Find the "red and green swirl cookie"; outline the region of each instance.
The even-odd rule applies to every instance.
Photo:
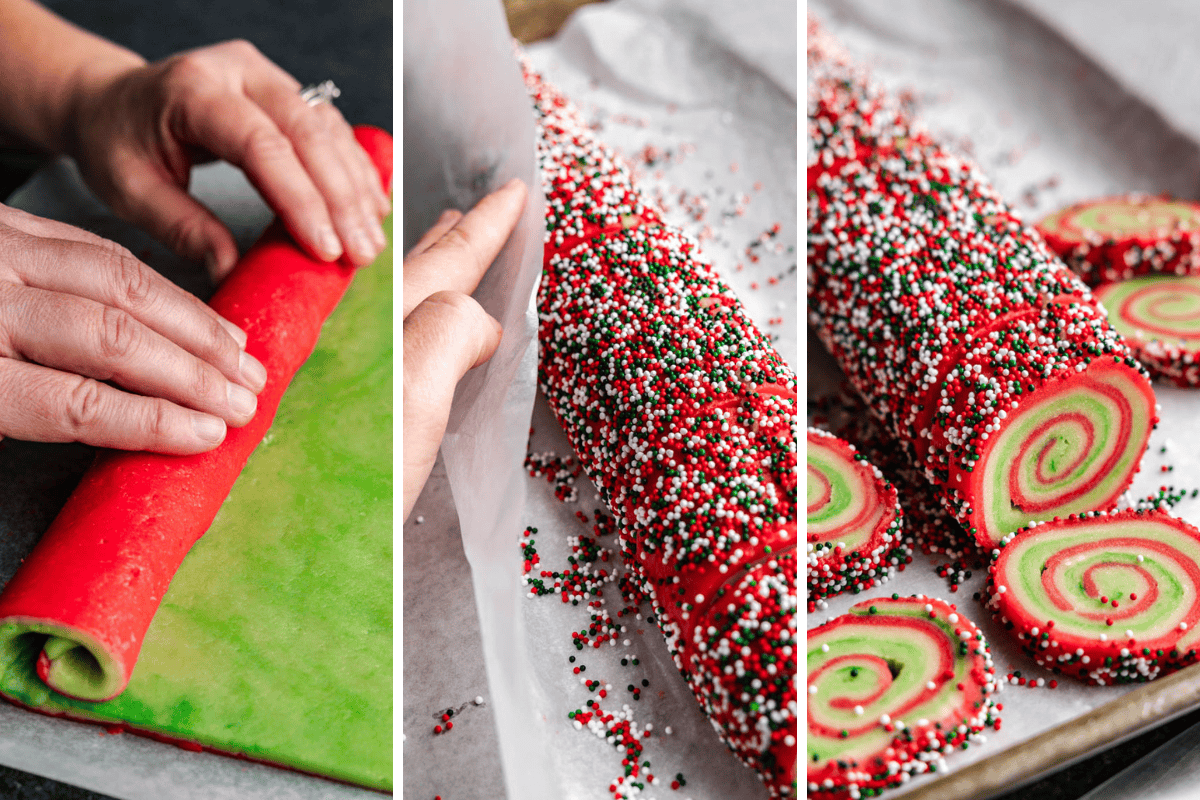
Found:
[[[912,549],[903,534],[903,515],[895,488],[849,443],[819,429],[809,427],[807,438],[807,582],[810,612],[824,599],[845,591],[856,593],[887,581],[897,569],[911,561]]]
[[[1110,324],[1122,334],[1138,359],[1154,376],[1182,386],[1200,386],[1200,275],[1179,276],[1155,275],[1139,277],[1105,284],[1095,289],[1096,297],[1107,308]]]
[[[1114,505],[1136,471],[1154,420],[1154,397],[1147,381],[1125,360],[1094,358],[1094,352],[1119,348],[1119,341],[1098,310],[1087,304],[1051,304],[1037,314],[978,340],[946,378],[930,435],[933,445],[926,466],[940,457],[950,501],[957,504],[980,545],[989,551],[1006,534],[1030,522]]]
[[[1035,525],[1009,537],[992,564],[989,579],[990,604],[1000,621],[1017,636],[1023,649],[1041,665],[1094,685],[1148,681],[1163,673],[1195,662],[1200,627],[1200,530],[1159,510],[1130,510],[1109,513],[1097,512]]]
[[[820,58],[826,47],[809,52],[808,303],[810,323],[871,410],[935,488],[943,504],[986,551],[1006,534],[1034,521],[1110,506],[1132,481],[1156,418],[1155,401],[1147,374],[1101,312],[1091,292],[1001,198],[977,166],[938,146],[911,116],[908,109],[871,84],[866,74],[843,58]]]
[[[1054,213],[1037,224],[1048,245],[1087,282],[1092,286],[1146,274],[1163,273],[1183,275],[1200,273],[1200,203],[1143,195],[1129,195],[1085,201]]]
[[[808,796],[823,799],[870,796],[908,780],[911,775],[937,768],[947,748],[963,747],[986,727],[1000,727],[991,697],[998,687],[988,647],[979,629],[947,602],[918,595],[904,598],[895,596],[856,603],[848,613],[807,632],[807,694]]]

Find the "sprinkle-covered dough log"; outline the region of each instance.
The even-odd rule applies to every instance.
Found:
[[[1146,511],[1131,509],[1119,512],[1095,512],[1032,526],[1007,537],[989,571],[989,603],[1001,623],[1011,630],[1028,654],[1045,667],[1095,685],[1142,682],[1195,662],[1200,631],[1200,531],[1160,509]]]
[[[1000,198],[975,165],[942,149],[913,120],[907,109],[874,87],[826,35],[809,25],[808,302],[810,323],[871,409],[939,491],[945,505],[986,550],[1027,522],[1110,506],[1131,482],[1157,416],[1149,379],[1085,287]]]
[[[807,582],[809,611],[814,610],[819,600],[847,591],[855,594],[884,582],[911,560],[912,548],[903,532],[903,515],[895,487],[849,443],[825,431],[809,427],[807,434],[806,462],[807,504]]]
[[[807,632],[807,786],[809,798],[869,797],[907,781],[911,775],[937,768],[947,748],[964,747],[986,727],[1000,727],[992,698],[997,686],[992,660],[982,633],[953,606],[941,600],[921,596],[893,597],[858,602],[849,612]]]
[[[694,243],[662,219],[633,186],[627,168],[598,140],[564,98],[527,69],[526,78],[539,118],[538,152],[547,203],[547,241],[539,296],[540,385],[581,462],[618,521],[624,559],[648,593],[676,663],[719,734],[743,762],[758,771],[774,796],[796,797],[796,468],[796,377],[709,266],[697,260]]]
[[[1050,248],[1057,254],[1091,286],[1151,274],[1187,275],[1200,273],[1200,203],[1145,195],[1132,194],[1082,202],[1049,215],[1036,225]]]

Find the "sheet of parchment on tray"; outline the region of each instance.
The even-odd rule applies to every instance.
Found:
[[[554,498],[554,485],[527,476],[521,462],[525,456],[536,375],[532,288],[541,264],[541,205],[522,222],[476,296],[505,326],[505,341],[488,367],[459,388],[443,453],[447,471],[435,470],[404,535],[420,542],[422,571],[405,575],[406,612],[417,588],[454,596],[446,601],[461,614],[462,587],[445,586],[454,547],[427,555],[459,524],[471,569],[489,691],[484,710],[451,693],[473,670],[459,661],[477,659],[469,623],[458,626],[464,635],[438,639],[438,653],[428,653],[429,643],[405,638],[405,683],[467,709],[458,728],[433,735],[434,718],[406,697],[405,716],[422,727],[406,729],[407,748],[451,764],[445,777],[429,764],[413,764],[413,784],[479,796],[478,780],[459,763],[500,755],[508,797],[607,797],[625,756],[567,718],[589,698],[579,678],[601,675],[601,660],[574,674],[570,631],[588,628],[577,608],[551,608],[552,598],[528,599],[521,581],[520,533],[526,525],[539,525],[544,564],[567,560],[568,537],[589,533],[574,511],[593,515],[595,492],[580,481],[580,499],[565,505]],[[792,365],[796,365],[796,325],[795,184],[795,9],[785,2],[747,8],[735,3],[615,2],[578,11],[555,40],[528,48],[533,64],[596,119],[601,135],[637,165],[644,186],[662,196],[671,220],[700,237],[702,249],[719,267]],[[411,87],[409,60],[435,53],[421,97],[406,89],[406,162],[413,137],[439,160],[419,159],[422,186],[406,178],[405,201],[425,210],[416,225],[427,225],[448,202],[467,209],[481,193],[515,175],[532,180],[532,101],[511,96],[521,79],[507,39],[499,39],[499,11],[486,3],[436,4],[437,15],[410,1],[405,16],[406,87]],[[681,796],[763,797],[762,785],[721,746],[674,667],[657,630],[630,631],[630,645],[603,654],[615,692],[628,696],[636,676],[638,727],[649,721],[657,732],[647,743],[643,759],[654,759],[660,785],[646,787],[647,796]],[[569,456],[565,440],[542,404],[534,410],[535,448]],[[480,709],[495,716],[497,744],[490,745],[474,731]],[[407,130],[416,108],[429,130]],[[447,675],[415,675],[435,664],[444,664]],[[632,672],[619,665],[620,653],[639,660]],[[453,487],[455,509],[446,502],[447,484]],[[437,91],[451,92],[459,100],[431,97]],[[520,123],[528,126],[525,141],[517,140]],[[461,14],[477,13],[464,28]]]
[[[712,263],[789,364],[798,367],[796,254],[796,9],[791,3],[668,3],[635,0],[584,7],[575,13],[555,39],[527,49],[535,70],[576,104],[599,140],[616,148],[633,167],[635,184],[665,209],[667,221],[698,239],[701,258]],[[520,599],[527,638],[521,643],[534,667],[536,713],[559,797],[607,798],[624,784],[623,759],[638,758],[645,797],[760,798],[767,794],[756,774],[742,766],[718,738],[673,663],[660,632],[648,618],[648,604],[625,616],[618,581],[604,585],[604,609],[566,603],[556,594]],[[600,557],[591,566],[621,572],[614,532],[593,486],[580,473],[564,435],[539,396],[533,418],[526,508],[521,529],[511,531],[505,547],[527,560],[535,550],[540,563],[530,573],[568,570],[570,558]],[[618,712],[613,740],[603,738],[614,724],[595,732],[568,715],[587,711],[594,698],[606,712]],[[620,744],[625,723],[638,733],[642,748],[634,753]],[[530,548],[518,549],[518,536],[527,528],[536,528]],[[615,639],[596,648],[590,643],[612,631],[610,624],[620,627]],[[516,582],[513,591],[529,593]]]
[[[366,790],[210,753],[194,752],[129,734],[114,735],[102,727],[42,716],[0,703],[0,762],[121,798],[308,798],[377,796]],[[6,441],[0,454],[0,469],[6,477],[2,524],[4,528],[2,563],[4,578],[9,577],[46,527],[91,458],[91,449],[80,446],[42,445]],[[179,260],[145,234],[116,219],[83,188],[76,171],[67,162],[57,162],[38,174],[9,199],[11,204],[37,214],[78,224],[117,241],[171,278],[204,297],[212,290],[202,272]],[[230,226],[243,250],[254,241],[273,216],[239,172],[226,165],[212,165],[195,171],[191,189]]]
[[[1005,199],[1030,222],[1079,200],[1137,190],[1193,198],[1200,187],[1200,159],[1194,114],[1200,92],[1174,77],[1159,79],[1163,59],[1172,60],[1171,72],[1195,67],[1196,55],[1188,36],[1199,20],[1196,11],[1173,2],[1141,6],[1136,24],[1127,24],[1128,10],[1116,3],[1062,4],[1031,0],[1003,3],[926,0],[903,2],[813,0],[808,9],[890,92],[913,91],[920,115],[936,139],[975,159]],[[996,699],[1003,705],[1001,732],[988,732],[986,744],[946,757],[950,770],[989,756],[1128,693],[1130,686],[1087,687],[1039,668],[1019,651],[973,596],[983,588],[985,570],[976,570],[954,593],[934,569],[940,561],[918,553],[910,567],[882,587],[830,600],[828,608],[808,615],[808,628],[847,611],[855,602],[877,595],[924,593],[954,601],[987,635],[1000,679],[1019,670],[1026,685],[1006,685]],[[1200,394],[1155,383],[1161,418],[1128,497],[1148,497],[1164,485],[1189,490],[1200,487],[1200,461],[1194,443],[1200,435]],[[842,375],[817,339],[810,335],[807,373],[809,400],[837,391]],[[1200,522],[1200,500],[1187,498],[1176,505],[1173,513],[1194,524]],[[936,778],[924,776],[886,794],[899,796]],[[1037,686],[1057,678],[1057,687]]]

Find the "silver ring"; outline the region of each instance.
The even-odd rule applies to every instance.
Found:
[[[314,106],[326,103],[332,103],[332,100],[340,96],[341,92],[331,80],[326,80],[318,84],[306,86],[300,92],[300,97],[308,106]]]

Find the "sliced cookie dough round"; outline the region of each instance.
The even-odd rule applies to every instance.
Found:
[[[1090,513],[1033,525],[1006,538],[989,570],[989,604],[1000,622],[1019,640],[1021,647],[1041,665],[1093,685],[1143,682],[1196,661],[1200,621],[1200,530],[1160,510],[1131,510]]]
[[[884,582],[913,558],[911,545],[903,530],[903,516],[895,487],[849,443],[825,431],[809,427],[807,438],[807,583],[809,611],[816,609],[825,598],[847,591],[856,593]]]
[[[1083,303],[1056,304],[979,339],[947,376],[932,426],[926,472],[942,482],[954,513],[986,552],[994,548],[1002,537],[1034,521],[1112,506],[1132,481],[1157,418],[1155,399],[1149,379],[1098,309]]]
[[[1090,285],[1156,273],[1182,275],[1200,273],[1200,203],[1136,194],[1084,201],[1051,214],[1037,225],[1049,246]]]
[[[1095,292],[1097,298],[1107,310],[1110,324],[1123,335],[1134,354],[1154,377],[1170,381],[1180,386],[1200,386],[1200,276],[1153,275],[1112,282],[1098,287]]]
[[[912,775],[945,768],[942,759],[948,748],[964,747],[986,727],[999,727],[992,697],[998,686],[989,650],[981,631],[948,602],[919,595],[902,598],[897,595],[857,603],[849,612],[807,632],[807,726],[808,797],[827,799],[873,795],[909,780]]]

